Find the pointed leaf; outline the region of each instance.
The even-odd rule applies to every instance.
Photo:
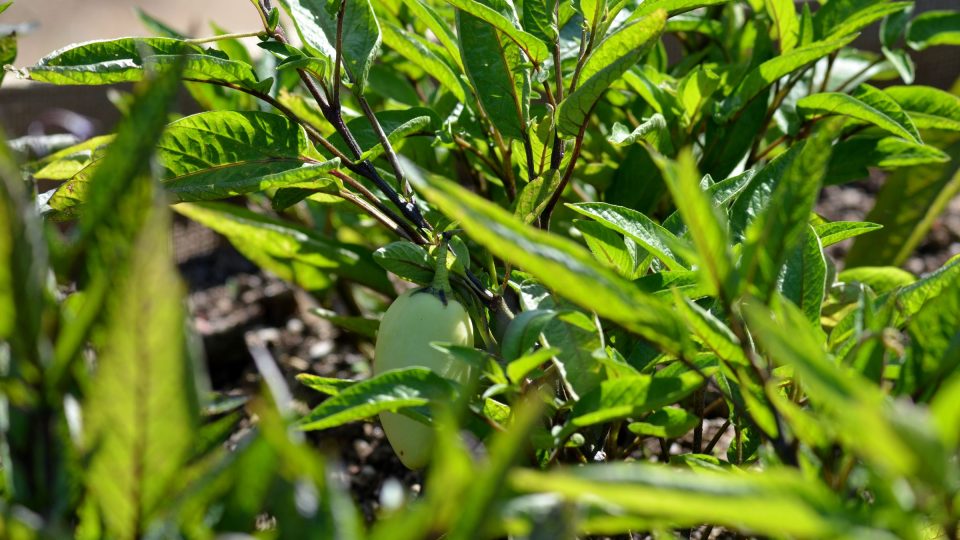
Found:
[[[367,419],[383,412],[398,412],[411,408],[428,407],[432,402],[449,403],[455,395],[455,390],[450,382],[424,367],[413,367],[406,369],[388,371],[368,380],[356,383],[346,388],[340,389],[339,393],[323,402],[298,422],[298,427],[306,431],[327,429],[348,423]]]
[[[342,55],[345,68],[351,80],[356,86],[358,92],[363,92],[369,70],[378,52],[381,38],[380,29],[376,16],[369,0],[343,0],[345,4],[342,28]],[[307,48],[313,56],[324,57],[332,59],[336,57],[337,31],[337,9],[340,3],[333,3],[322,0],[281,0]]]
[[[636,463],[615,463],[555,470],[547,472],[517,468],[510,476],[510,486],[522,493],[541,493],[556,494],[566,501],[583,505],[597,505],[619,517],[632,516],[670,525],[678,528],[693,527],[706,522],[750,534],[815,538],[834,537],[861,532],[865,538],[881,532],[862,530],[859,518],[844,509],[838,497],[826,486],[802,476],[793,469],[782,468],[760,472],[740,471],[736,473],[713,471],[689,471],[682,468]],[[621,530],[605,531],[610,534],[622,533],[629,534],[634,527],[630,522]],[[742,508],[752,508],[752,512],[743,512]],[[792,516],[788,521],[781,518],[785,515]]]
[[[775,26],[780,44],[780,52],[785,53],[789,52],[795,48],[799,40],[800,27],[799,20],[793,0],[764,0],[764,5],[767,12],[773,21]]]
[[[825,294],[827,274],[827,265],[819,238],[811,226],[808,226],[808,231],[805,237],[793,250],[787,257],[780,279],[779,289],[784,296],[802,309],[810,322],[815,326],[820,324],[821,309]]]
[[[688,347],[685,333],[676,317],[666,304],[642,292],[629,282],[597,264],[589,252],[568,239],[530,228],[499,207],[446,180],[431,177],[429,184],[417,178],[418,186],[441,211],[458,220],[469,236],[498,256],[535,276],[545,285],[584,308],[595,310],[601,316],[614,321],[652,341],[668,351],[678,352]]]
[[[883,89],[885,93],[895,100],[909,115],[916,127],[922,129],[938,129],[956,131],[960,131],[960,97],[939,89],[926,86],[894,86]]]
[[[640,375],[609,380],[602,383],[599,388],[581,398],[572,409],[570,418],[561,433],[568,434],[579,428],[623,418],[635,417],[679,401],[707,382],[701,375],[693,371],[689,371],[676,377]]]
[[[844,46],[852,40],[852,36],[830,41],[819,41],[793,50],[764,62],[749,72],[719,108],[719,118],[723,121],[727,121],[746,106],[765,89],[781,78],[807,66]]]
[[[930,46],[943,45],[960,45],[960,11],[952,10],[931,10],[917,15],[911,22],[907,32],[907,42],[913,49],[922,50]]]
[[[683,149],[675,162],[661,159],[659,164],[664,173],[664,178],[679,212],[696,247],[701,266],[705,271],[714,291],[720,294],[728,287],[728,282],[732,268],[730,262],[733,258],[730,252],[726,221],[700,186],[701,176],[697,170],[695,158],[689,149]]]
[[[816,11],[813,19],[815,32],[818,39],[828,39],[850,35],[887,16],[902,11],[907,8],[913,6],[913,2],[891,2],[884,0],[840,0],[829,6],[825,5]]]
[[[143,76],[143,55],[174,55],[186,53],[202,54],[206,52],[201,47],[187,43],[180,39],[159,38],[122,38],[111,40],[100,40],[71,45],[47,55],[28,71],[32,80],[63,85],[98,85],[142,80]]]
[[[811,118],[818,115],[841,115],[874,125],[895,135],[916,142],[920,142],[914,134],[909,130],[890,117],[853,96],[834,92],[821,93],[801,98],[797,103],[797,111],[805,118]]]
[[[223,203],[182,203],[173,207],[176,211],[226,236],[239,251],[258,265],[282,278],[293,282],[309,290],[323,290],[331,284],[330,274],[335,274],[368,286],[387,294],[393,294],[393,288],[382,269],[378,267],[365,249],[323,237],[312,230],[250,211],[237,206]]]
[[[849,238],[854,237],[874,231],[882,228],[882,225],[869,222],[856,222],[838,221],[836,222],[827,222],[816,225],[814,229],[823,247],[827,247]]]
[[[457,27],[460,38],[460,53],[467,74],[483,110],[497,129],[506,137],[522,139],[529,119],[530,77],[519,47],[512,41],[502,36],[494,26],[467,12],[457,10]]]
[[[507,36],[521,48],[530,60],[536,64],[543,62],[550,54],[546,44],[537,37],[522,30],[509,19],[497,11],[475,0],[446,0],[446,2],[467,13],[491,25],[499,32]]]
[[[140,538],[172,494],[190,451],[197,424],[197,402],[192,367],[186,355],[183,289],[173,264],[169,244],[169,217],[164,206],[153,210],[134,247],[129,273],[117,286],[107,306],[109,314],[104,336],[104,345],[92,383],[98,391],[89,393],[84,405],[85,436],[92,452],[86,473],[91,496],[102,512],[108,533],[117,538]]]
[[[402,28],[388,22],[382,25],[383,37],[383,42],[389,47],[410,61],[415,63],[436,80],[462,103],[466,101],[466,95],[462,82],[450,67],[432,51]]]
[[[576,89],[560,103],[557,113],[557,125],[561,133],[575,136],[585,124],[588,115],[605,91],[629,69],[640,60],[643,55],[656,41],[665,28],[666,12],[658,9],[645,17],[621,28],[604,39],[594,50],[583,65]]]
[[[747,228],[742,263],[748,285],[756,287],[764,297],[768,297],[777,281],[789,253],[805,239],[810,212],[814,205],[829,160],[834,137],[838,129],[837,124],[828,124],[817,129],[811,137],[804,142],[797,158],[793,160],[774,190],[770,203],[760,216]]]
[[[681,240],[643,214],[629,208],[600,202],[568,203],[567,207],[579,213],[595,220],[609,228],[627,236],[659,259],[669,270],[681,270],[690,268],[674,251],[677,246],[682,244]]]

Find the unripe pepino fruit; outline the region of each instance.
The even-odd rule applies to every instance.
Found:
[[[451,296],[446,274],[445,259],[446,243],[441,248],[437,275],[430,287],[407,292],[399,296],[386,311],[381,320],[376,342],[373,370],[375,375],[392,370],[418,366],[428,368],[441,377],[463,384],[468,382],[470,375],[468,365],[449,354],[430,346],[431,341],[472,347],[474,338],[470,317],[462,305]],[[410,469],[420,469],[428,463],[433,446],[434,434],[431,427],[398,413],[383,412],[380,417],[384,432],[402,463]]]

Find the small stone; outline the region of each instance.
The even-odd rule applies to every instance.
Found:
[[[335,347],[334,341],[319,341],[309,347],[309,357],[314,360],[324,357],[333,351]]]
[[[303,321],[298,318],[292,318],[287,321],[286,328],[287,331],[296,334],[302,333],[305,327]]]

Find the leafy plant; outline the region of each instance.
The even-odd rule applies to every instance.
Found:
[[[960,258],[923,277],[898,270],[959,187],[960,98],[953,92],[915,85],[911,50],[956,43],[958,11],[913,13],[913,2],[832,0],[815,9],[780,0],[522,0],[252,1],[263,28],[194,39],[142,13],[154,35],[72,44],[15,73],[35,81],[63,85],[136,82],[116,134],[80,142],[19,166],[6,144],[0,156],[0,479],[0,537],[203,538],[238,532],[278,538],[563,537],[650,533],[658,538],[703,525],[768,538],[960,536]],[[225,235],[249,260],[328,302],[338,294],[351,311],[321,315],[368,341],[396,288],[389,275],[426,286],[440,267],[476,326],[477,347],[435,342],[433,348],[481,374],[476,386],[414,367],[355,382],[300,375],[300,382],[330,397],[298,419],[283,382],[258,360],[266,389],[246,403],[211,403],[197,351],[191,346],[167,240],[172,209]],[[435,427],[425,494],[365,528],[348,496],[302,434],[397,411]],[[869,222],[829,222],[813,211],[822,186],[862,179],[870,168],[889,173]],[[205,111],[169,121],[169,105],[181,82]],[[853,39],[880,21],[881,54],[855,49]],[[842,273],[823,248],[856,237]],[[234,446],[222,445],[242,414],[258,421]],[[485,457],[473,458],[459,435],[462,427],[484,443]],[[16,50],[13,36],[0,39],[0,61]],[[63,182],[49,193],[33,193],[40,179]],[[54,223],[63,219],[76,222],[65,234]]]

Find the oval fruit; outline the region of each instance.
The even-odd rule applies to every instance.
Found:
[[[430,346],[430,342],[442,342],[466,346],[473,345],[473,330],[468,313],[459,302],[448,297],[446,305],[436,296],[428,291],[408,291],[397,298],[384,314],[380,324],[376,342],[373,370],[375,375],[391,370],[419,366],[428,368],[441,377],[460,383],[466,383],[470,375],[469,366],[448,354]],[[427,464],[432,450],[434,434],[431,427],[397,413],[386,412],[379,415],[386,436],[403,464],[412,469],[422,468]]]

